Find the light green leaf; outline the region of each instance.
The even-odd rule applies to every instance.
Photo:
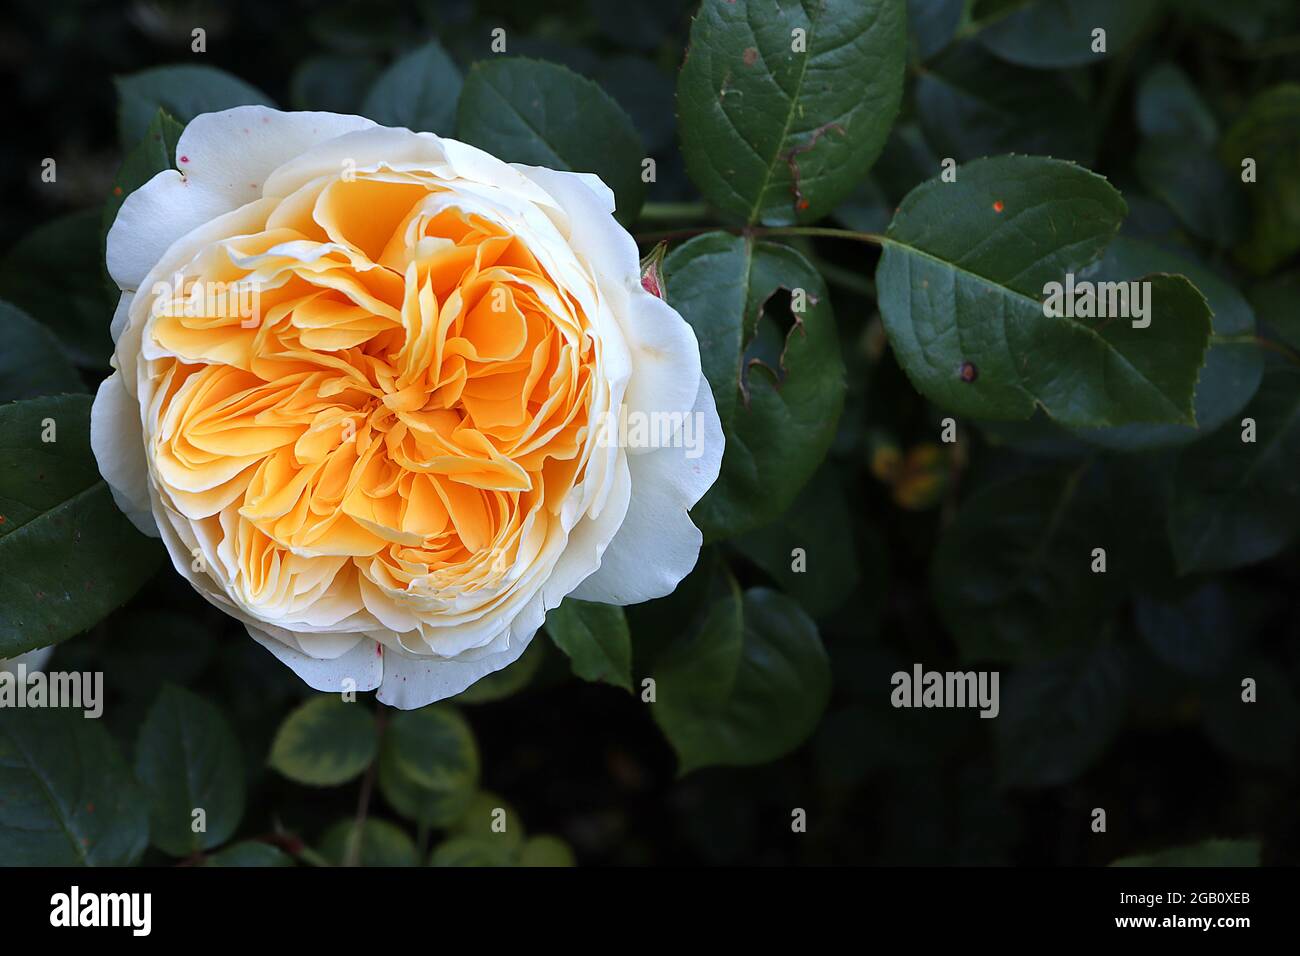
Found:
[[[204,862],[204,866],[217,867],[293,867],[296,861],[281,850],[268,844],[254,841],[246,841],[231,845],[209,856]]]
[[[668,300],[693,327],[700,345],[703,370],[711,386],[726,440],[720,478],[691,513],[707,540],[734,535],[763,525],[781,516],[820,464],[832,442],[844,398],[844,372],[830,303],[824,282],[811,264],[790,247],[714,232],[688,241],[673,251],[663,263]],[[776,294],[783,289],[792,292],[788,307]]]
[[[312,698],[289,714],[278,730],[267,760],[271,767],[295,782],[318,787],[337,786],[357,777],[374,759],[378,742],[373,716],[363,703],[345,702],[338,696],[322,694]]]
[[[471,836],[501,840],[514,847],[521,846],[524,840],[525,832],[522,819],[514,808],[498,795],[487,791],[480,791],[474,795],[462,817],[450,827],[450,836]]]
[[[85,391],[85,386],[53,332],[18,308],[5,302],[0,302],[0,341],[4,341],[4,350],[0,352],[0,403],[55,394]]]
[[[1295,467],[1300,458],[1300,376],[1286,369],[1267,375],[1257,394],[1241,415],[1254,421],[1255,441],[1242,441],[1246,426],[1230,421],[1210,438],[1185,450],[1178,458],[1167,516],[1170,539],[1180,572],[1226,570],[1266,559],[1282,551],[1300,530],[1300,474]]]
[[[552,835],[542,834],[529,839],[522,849],[520,857],[520,865],[526,867],[574,867],[576,862],[571,847],[561,839]]]
[[[163,553],[156,542],[140,534],[117,508],[100,474],[89,446],[90,398],[81,394],[22,401],[0,407],[0,658],[59,642],[90,627],[132,596],[157,569]]]
[[[446,827],[462,817],[477,792],[480,768],[478,751],[471,729],[455,708],[445,704],[435,704],[417,710],[394,713],[386,733],[380,759],[379,778],[381,792],[399,814],[426,826]]]
[[[793,600],[777,592],[758,587],[742,594],[732,581],[731,592],[716,600],[697,629],[671,646],[656,663],[654,674],[657,700],[650,706],[655,720],[678,753],[680,774],[709,765],[749,765],[773,761],[799,746],[813,731],[826,705],[830,688],[830,667],[815,624]]]
[[[1254,214],[1247,241],[1238,245],[1235,250],[1237,260],[1252,273],[1264,276],[1300,249],[1300,182],[1294,172],[1300,167],[1300,83],[1284,83],[1256,95],[1226,135],[1220,149],[1220,156],[1234,176],[1241,178],[1244,160],[1254,160],[1256,180],[1246,186]]]
[[[153,705],[139,731],[136,747],[136,775],[147,795],[151,813],[151,843],[170,856],[183,857],[221,845],[234,834],[243,813],[245,798],[244,765],[240,747],[228,722],[215,706],[185,689],[168,684]],[[203,810],[204,830],[194,832],[194,811]]]
[[[118,125],[119,141],[123,144],[134,144],[146,135],[151,121],[161,108],[185,125],[197,115],[224,110],[243,105],[275,106],[274,102],[260,90],[231,74],[213,67],[188,64],[156,67],[125,76],[116,77],[114,81],[118,96]]]
[[[900,102],[907,45],[904,0],[732,0],[706,0],[692,24],[687,57],[678,79],[677,101],[683,153],[691,176],[710,203],[750,223],[785,224],[821,218],[862,180],[881,151]]]
[[[149,829],[146,802],[114,742],[98,720],[85,719],[79,711],[67,708],[23,709],[0,707],[0,866],[118,866],[136,863],[146,848]]]
[[[1193,391],[1210,337],[1210,313],[1200,293],[1182,276],[1149,275],[1148,328],[1134,328],[1128,319],[1076,319],[1044,315],[1047,286],[1095,261],[1116,232],[1126,210],[1122,198],[1103,178],[1067,162],[1033,157],[997,157],[960,166],[954,184],[936,178],[914,189],[903,201],[887,233],[877,276],[880,308],[894,351],[916,388],[933,401],[956,414],[982,418],[1027,419],[1038,406],[1064,425],[1111,425],[1132,422],[1193,422]]]
[[[635,220],[643,203],[647,184],[642,179],[642,162],[647,157],[640,137],[624,110],[596,84],[556,64],[521,58],[498,57],[474,65],[465,79],[458,110],[457,137],[507,161],[596,174],[615,192],[617,219],[627,225]]]
[[[1167,849],[1148,854],[1137,855],[1121,858],[1109,865],[1115,867],[1258,867],[1260,863],[1261,847],[1258,840],[1208,840],[1198,844]]]
[[[520,849],[506,842],[499,836],[480,836],[457,836],[449,838],[434,849],[429,862],[430,867],[506,867],[518,865]]]
[[[451,135],[454,131],[458,101],[463,81],[459,71],[437,40],[430,41],[399,58],[381,74],[370,89],[362,109],[363,114],[381,125]]]
[[[584,680],[596,682],[603,681],[631,691],[631,642],[627,623],[621,607],[566,598],[559,606],[548,613],[545,625],[547,632],[558,647],[570,658],[574,673]]]
[[[369,867],[406,867],[418,865],[418,852],[410,836],[399,827],[387,821],[371,818],[358,825],[354,819],[343,819],[332,825],[322,838],[319,849],[320,854],[336,866],[355,865]]]

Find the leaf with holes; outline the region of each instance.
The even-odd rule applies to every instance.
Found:
[[[788,247],[715,232],[685,242],[664,260],[667,299],[693,327],[700,344],[702,367],[711,385],[727,444],[719,479],[691,513],[707,539],[727,537],[767,524],[783,513],[820,464],[833,440],[845,393],[844,369],[828,294],[823,279],[802,255]],[[776,295],[780,289],[790,293],[789,301]]]

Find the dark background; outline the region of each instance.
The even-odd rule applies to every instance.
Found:
[[[1208,628],[1232,649],[1215,679],[1193,679],[1160,662],[1136,632],[1132,601],[1118,609],[1105,634],[1126,658],[1126,699],[1104,701],[1107,714],[1078,713],[1078,724],[1111,719],[1116,725],[1082,773],[1064,785],[1002,788],[994,726],[971,711],[900,711],[889,707],[889,674],[919,661],[937,670],[960,667],[955,647],[930,604],[930,560],[939,534],[969,490],[994,477],[1042,468],[1044,457],[979,439],[941,457],[923,488],[892,488],[873,474],[872,457],[883,445],[907,450],[934,440],[939,414],[917,395],[882,346],[869,285],[847,279],[831,286],[851,383],[841,433],[823,476],[842,487],[853,519],[840,533],[853,590],[839,609],[817,619],[836,675],[832,703],[815,737],[793,754],[766,767],[707,769],[677,780],[673,753],[639,699],[616,688],[577,681],[552,646],[532,684],[508,700],[464,707],[483,754],[483,784],[518,809],[530,833],[560,833],[589,864],[741,863],[1104,864],[1126,855],[1222,837],[1262,839],[1265,863],[1300,861],[1297,682],[1300,677],[1300,565],[1294,545],[1276,559],[1215,578]],[[435,35],[462,66],[486,54],[491,27],[507,27],[511,52],[556,60],[598,81],[628,109],[660,167],[651,202],[696,199],[674,145],[673,82],[684,52],[691,10],[685,0],[374,3],[119,3],[11,2],[0,26],[0,63],[8,96],[0,223],[0,254],[42,222],[101,205],[119,161],[113,76],[167,63],[194,62],[222,67],[265,91],[281,107],[356,110],[369,80],[396,54]],[[128,606],[56,651],[54,667],[102,667],[111,691],[105,719],[128,753],[136,727],[164,679],[181,683],[222,704],[240,732],[250,770],[249,804],[240,837],[266,832],[274,819],[310,840],[356,805],[353,787],[308,792],[264,768],[265,751],[280,720],[309,690],[166,567]],[[1262,4],[1257,37],[1193,14],[1165,14],[1125,53],[1096,66],[1063,71],[1088,106],[1077,120],[1094,134],[1093,167],[1122,188],[1132,208],[1129,232],[1162,238],[1174,230],[1170,213],[1134,183],[1134,88],[1150,64],[1172,61],[1183,68],[1225,125],[1257,90],[1300,75],[1300,4]],[[687,625],[692,578],[673,597],[630,611],[639,676],[657,651]],[[896,135],[873,175],[884,210],[935,169],[913,141]],[[1269,674],[1258,710],[1247,723],[1224,721],[1210,705],[1248,674]],[[875,251],[819,244],[820,257],[861,278],[873,274]],[[773,582],[735,548],[721,546],[705,558],[727,560],[745,585]],[[789,815],[796,806],[808,810],[808,833],[792,834]],[[58,183],[40,183],[41,158],[58,159]],[[190,29],[207,29],[207,53],[190,54]],[[1107,809],[1108,833],[1090,832],[1093,807]],[[1139,480],[1159,467],[1138,457],[1126,465]],[[1206,248],[1205,258],[1231,276],[1226,253]],[[1115,510],[1132,506],[1123,481],[1116,481]]]

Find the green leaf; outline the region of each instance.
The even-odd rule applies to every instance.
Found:
[[[1232,673],[1223,672],[1212,677],[1202,694],[1204,726],[1208,736],[1223,751],[1248,764],[1284,768],[1292,763],[1300,735],[1300,704],[1293,689],[1291,675],[1267,659],[1257,657],[1241,661],[1232,668]],[[1245,677],[1254,680],[1254,701],[1243,700]]]
[[[1119,601],[1131,564],[1107,529],[1107,490],[1089,470],[1080,467],[1072,471],[1023,476],[986,487],[963,503],[957,517],[941,537],[930,570],[935,605],[966,660],[1019,660],[1058,651],[1094,636]],[[1094,547],[1107,550],[1107,572],[1092,573]]]
[[[718,481],[692,511],[692,518],[710,540],[757,528],[780,517],[815,471],[829,449],[844,400],[844,372],[830,302],[823,280],[810,263],[790,247],[714,232],[690,240],[673,251],[663,262],[668,300],[693,327],[700,345],[702,366],[711,386],[726,440],[726,448]],[[789,306],[775,296],[781,288],[792,292]],[[802,290],[802,313],[795,313],[795,290]]]
[[[161,107],[153,116],[144,135],[125,157],[114,178],[112,190],[104,205],[101,234],[105,238],[126,198],[160,172],[174,168],[177,143],[185,128]]]
[[[1187,145],[1211,146],[1218,140],[1218,124],[1213,114],[1185,72],[1177,66],[1170,63],[1163,63],[1146,72],[1138,88],[1136,103],[1136,119],[1140,132],[1147,138],[1170,137],[1180,138]]]
[[[362,114],[382,125],[451,136],[455,127],[457,104],[461,91],[462,79],[459,70],[437,41],[431,40],[397,60],[382,73],[370,88],[362,108]]]
[[[146,135],[152,119],[161,108],[178,119],[183,126],[202,113],[221,111],[243,105],[276,105],[266,94],[237,77],[217,68],[199,65],[178,65],[156,67],[114,79],[118,97],[118,125],[119,141],[123,144],[134,144]]]
[[[151,813],[151,843],[170,856],[183,857],[221,845],[233,835],[242,816],[245,802],[244,764],[240,746],[228,722],[216,707],[185,689],[168,684],[156,700],[139,731],[136,747],[136,775],[147,795]],[[205,831],[195,833],[193,812],[201,809],[204,813]]]
[[[0,658],[58,642],[89,628],[133,595],[158,567],[163,553],[156,542],[140,534],[114,504],[110,491],[101,478],[89,446],[90,398],[81,394],[22,401],[0,407]]]
[[[103,271],[103,251],[101,241],[101,212],[95,208],[52,219],[17,241],[0,264],[0,296],[26,312],[56,334],[70,358],[78,365],[101,370],[107,367],[113,346],[109,331],[116,300],[110,298],[104,283],[87,277],[99,277]],[[69,276],[83,276],[83,281],[69,282]]]
[[[813,732],[827,703],[830,687],[830,666],[815,624],[793,600],[775,591],[755,587],[741,595],[733,581],[730,592],[714,602],[697,629],[671,646],[655,663],[656,700],[651,712],[678,754],[680,774],[711,765],[743,766],[773,761],[799,746]]]
[[[1184,137],[1171,135],[1143,141],[1137,151],[1135,167],[1139,179],[1149,192],[1164,202],[1191,233],[1221,248],[1231,247],[1240,240],[1246,220],[1246,195],[1239,178],[1225,169],[1209,148],[1190,143]]]
[[[1296,350],[1300,350],[1300,272],[1291,272],[1257,285],[1249,291],[1249,299],[1261,322],[1274,337]]]
[[[1091,64],[1116,53],[1134,40],[1159,8],[1159,0],[1036,0],[1020,7],[982,30],[979,35],[980,42],[1001,58],[1019,65],[1044,69],[1053,69]],[[1093,52],[1094,29],[1105,29],[1105,52]]]
[[[481,791],[474,795],[462,817],[450,827],[450,836],[470,836],[496,839],[515,847],[522,846],[525,834],[520,815],[496,793]]]
[[[394,714],[385,736],[379,767],[380,788],[385,798],[399,814],[426,826],[446,827],[462,817],[478,789],[480,761],[472,730],[456,709],[446,704],[436,704],[419,709]]]
[[[1235,604],[1222,582],[1212,580],[1197,587],[1189,587],[1177,594],[1156,596],[1143,595],[1136,600],[1135,613],[1139,634],[1158,658],[1172,667],[1189,674],[1207,676],[1217,674],[1238,649],[1243,640],[1238,628],[1240,607]]]
[[[1147,854],[1129,856],[1116,860],[1110,865],[1114,867],[1256,867],[1260,865],[1261,847],[1258,840],[1231,840],[1215,839],[1188,846],[1171,848]]]
[[[4,351],[0,353],[0,403],[54,394],[85,391],[85,387],[78,373],[66,356],[57,338],[48,328],[37,322],[20,309],[5,302],[0,302],[0,340],[5,343]]]
[[[1255,441],[1242,441],[1246,427],[1231,421],[1205,441],[1191,446],[1178,457],[1167,516],[1169,535],[1180,572],[1224,570],[1264,560],[1282,551],[1300,530],[1300,475],[1294,465],[1300,458],[1300,376],[1286,369],[1267,375],[1257,394],[1241,415],[1255,422]]]
[[[548,613],[545,625],[547,632],[558,647],[570,658],[574,673],[583,680],[595,682],[602,681],[632,691],[630,635],[622,607],[567,598],[559,606]]]
[[[907,0],[907,24],[916,56],[921,61],[927,61],[950,44],[961,23],[966,0]]]
[[[435,847],[428,865],[439,867],[505,867],[518,865],[519,848],[506,842],[499,836],[455,836]]]
[[[1031,662],[1012,673],[1001,694],[1001,712],[995,726],[999,780],[1003,787],[1038,788],[1058,786],[1074,780],[1100,757],[1124,721],[1129,691],[1131,659],[1122,649],[1109,645],[1075,649],[1055,659]]]
[[[1193,259],[1190,252],[1173,252],[1147,242],[1122,236],[1110,244],[1103,259],[1080,274],[1090,281],[1128,281],[1154,272],[1184,275],[1203,293],[1212,312],[1213,333],[1205,364],[1196,386],[1194,404],[1196,424],[1133,424],[1101,429],[1075,429],[1075,434],[1099,445],[1121,451],[1139,450],[1185,444],[1209,434],[1238,413],[1257,391],[1263,374],[1263,354],[1254,339],[1256,326],[1253,309],[1237,289],[1207,267]]]
[[[1285,83],[1258,94],[1226,135],[1219,154],[1237,180],[1241,177],[1243,160],[1254,159],[1256,166],[1256,181],[1245,186],[1255,214],[1247,240],[1235,248],[1237,260],[1252,273],[1265,275],[1300,249],[1300,184],[1294,172],[1300,165],[1300,83]]]
[[[250,841],[246,841],[231,845],[209,856],[204,862],[204,866],[215,867],[293,867],[295,863],[292,857],[275,847],[265,843]]]
[[[804,0],[792,3],[775,0],[706,0],[692,24],[687,57],[678,78],[677,102],[683,152],[691,178],[711,204],[748,222],[781,225],[821,218],[862,180],[881,150],[899,108],[907,46],[904,0]],[[793,49],[802,36],[804,49]]]
[[[371,712],[360,702],[344,702],[339,696],[322,694],[313,698],[290,713],[278,730],[268,758],[269,765],[286,777],[299,783],[320,787],[340,785],[360,775],[375,757],[377,742],[375,723]]]
[[[854,522],[839,477],[825,466],[809,483],[784,515],[772,524],[734,539],[734,547],[776,580],[784,591],[792,596],[815,617],[834,611],[844,604],[858,582],[859,566],[853,531]],[[794,549],[802,549],[806,566],[796,570]]]
[[[117,866],[134,864],[144,852],[148,838],[148,815],[144,798],[111,737],[97,720],[85,719],[80,712],[68,708],[20,709],[0,707],[0,866]]]
[[[399,827],[387,821],[371,818],[358,825],[354,819],[343,819],[332,825],[322,838],[319,849],[321,855],[335,865],[356,865],[370,867],[406,867],[418,865],[419,859],[417,850],[409,835]]]
[[[352,114],[364,114],[363,104],[367,92],[381,72],[379,63],[370,57],[327,53],[310,57],[302,61],[295,70],[291,82],[290,101],[294,109]]]
[[[895,353],[914,385],[932,401],[958,414],[979,418],[1026,419],[1039,407],[1064,425],[1111,425],[1132,422],[1193,422],[1193,391],[1211,334],[1209,310],[1197,289],[1181,276],[1149,275],[1148,328],[1134,328],[1128,319],[1076,319],[1044,315],[1048,285],[1096,260],[1116,232],[1126,210],[1120,195],[1102,178],[1070,163],[1035,157],[997,157],[960,166],[954,184],[936,178],[914,189],[903,201],[887,233],[877,275],[880,309]]]
[[[1084,162],[1089,161],[1095,150],[1092,125],[1080,119],[1086,115],[1086,105],[1077,92],[1059,74],[1043,74],[1001,62],[972,42],[952,49],[919,75],[915,86],[916,110],[927,140],[940,156],[954,158],[959,164],[981,157],[1012,152],[1047,155]]]
[[[504,699],[513,695],[528,685],[537,673],[546,655],[546,641],[533,639],[517,661],[477,681],[451,699],[456,704],[482,704]]]
[[[556,64],[520,58],[498,57],[474,64],[465,80],[458,108],[457,137],[504,160],[561,170],[596,173],[615,193],[618,220],[626,224],[635,221],[645,197],[646,184],[642,179],[642,161],[647,157],[640,137],[624,110],[596,84]]]
[[[526,867],[575,867],[575,859],[571,847],[561,839],[551,835],[542,834],[529,839],[521,851],[519,865]]]

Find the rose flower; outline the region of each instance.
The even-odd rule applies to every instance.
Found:
[[[724,441],[693,330],[665,301],[643,288],[635,242],[613,217],[614,196],[596,176],[507,164],[467,144],[347,116],[243,107],[194,118],[178,141],[175,170],[161,172],[125,200],[108,236],[107,265],[122,294],[112,325],[115,371],[99,388],[91,417],[94,453],[119,505],[144,532],[161,537],[176,568],[206,599],[241,621],[253,637],[318,690],[375,689],[387,704],[410,709],[453,694],[517,659],[551,610],[567,596],[624,605],[668,594],[695,565],[702,539],[687,512],[717,478]]]

